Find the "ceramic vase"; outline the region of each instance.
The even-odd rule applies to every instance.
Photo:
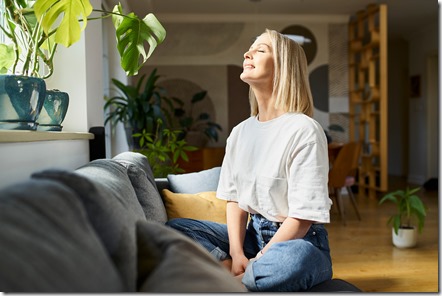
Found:
[[[37,125],[36,120],[39,115],[44,103],[46,91],[46,85],[44,80],[40,78],[16,75],[0,75],[0,129],[13,130],[37,130]]]
[[[397,235],[394,231],[394,227],[392,230],[392,240],[394,245],[399,248],[411,248],[417,245],[417,230],[414,226],[409,228],[400,228],[398,229],[398,233]]]
[[[58,90],[46,90],[46,96],[43,107],[39,116],[37,120],[38,124],[38,131],[62,131],[62,123],[66,115],[69,104],[69,96],[66,92],[62,92]]]

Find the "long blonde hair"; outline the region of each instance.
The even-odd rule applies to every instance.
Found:
[[[264,33],[269,35],[273,50],[274,68],[273,93],[276,97],[275,106],[276,109],[281,109],[287,112],[298,112],[303,113],[311,117],[313,116],[313,103],[308,76],[307,61],[304,51],[300,45],[277,31],[266,29]],[[257,101],[252,89],[250,87],[249,98],[251,110],[251,115],[254,116],[258,114],[258,106]]]

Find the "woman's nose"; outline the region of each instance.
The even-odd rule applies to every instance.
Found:
[[[251,57],[250,51],[248,51],[244,53],[244,59],[250,59]]]

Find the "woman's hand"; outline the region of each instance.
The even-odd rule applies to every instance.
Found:
[[[247,266],[249,262],[249,259],[243,254],[241,255],[239,255],[232,258],[232,265],[231,272],[235,277],[244,273]]]

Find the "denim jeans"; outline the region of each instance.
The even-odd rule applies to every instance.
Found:
[[[291,240],[273,244],[262,257],[256,260],[252,259],[270,240],[279,228],[280,223],[272,222],[257,214],[253,214],[247,228],[243,249],[247,258],[251,259],[243,276],[242,282],[249,291],[276,292],[285,292],[304,291],[321,282],[332,278],[332,266],[328,241],[328,234],[323,224],[313,224],[304,238]],[[213,222],[181,218],[168,221],[167,225],[183,233],[202,245],[218,260],[230,259],[227,225]]]

